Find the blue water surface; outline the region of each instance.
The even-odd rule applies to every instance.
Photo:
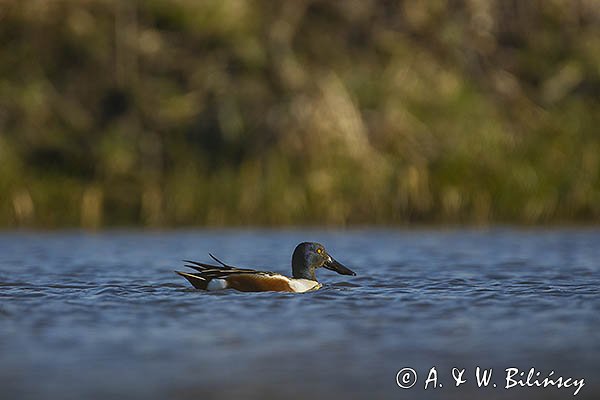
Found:
[[[331,230],[228,230],[64,232],[0,232],[0,390],[2,399],[206,399],[219,398],[294,399],[317,398],[344,399],[383,398],[537,398],[541,399],[600,398],[600,230],[584,228],[528,229],[495,228],[491,229],[408,230],[376,229]],[[187,282],[173,273],[184,259],[209,261],[208,252],[240,267],[256,267],[289,275],[291,253],[298,242],[320,240],[334,257],[358,273],[357,277],[342,276],[326,270],[317,271],[324,288],[316,292],[303,294],[272,293],[204,292],[190,288]],[[585,384],[575,398],[573,388],[504,388],[505,368],[540,371],[541,380],[554,370],[554,376],[585,378]],[[398,370],[412,367],[419,377],[412,389],[401,389],[395,381]],[[493,370],[490,386],[478,389],[474,375],[476,366]],[[465,370],[466,383],[456,388],[451,373],[453,367]],[[423,387],[433,366],[443,387]]]

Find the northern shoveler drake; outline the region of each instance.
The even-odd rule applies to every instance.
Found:
[[[276,273],[236,267],[226,264],[215,257],[209,254],[220,266],[185,260],[187,267],[194,269],[197,273],[174,271],[179,275],[185,278],[196,288],[210,291],[230,288],[245,292],[276,291],[300,293],[319,289],[322,285],[316,279],[315,270],[321,267],[331,270],[343,275],[356,275],[356,273],[347,268],[330,256],[322,244],[310,242],[299,243],[295,249],[292,258],[292,278]]]

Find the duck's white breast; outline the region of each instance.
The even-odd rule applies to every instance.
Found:
[[[301,279],[297,279],[291,278],[293,279],[289,279],[289,284],[293,291],[300,293],[312,290],[320,289],[321,285],[319,282],[307,279],[299,278]]]

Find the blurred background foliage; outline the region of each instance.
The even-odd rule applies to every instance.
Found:
[[[84,226],[142,225],[147,226],[228,225],[462,223],[530,223],[599,222],[600,212],[600,0],[462,0],[400,1],[349,0],[345,1],[195,0],[4,0],[0,4],[0,226]]]

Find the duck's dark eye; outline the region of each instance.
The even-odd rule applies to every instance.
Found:
[[[323,251],[321,248],[318,248],[317,251],[317,253],[321,254]]]

